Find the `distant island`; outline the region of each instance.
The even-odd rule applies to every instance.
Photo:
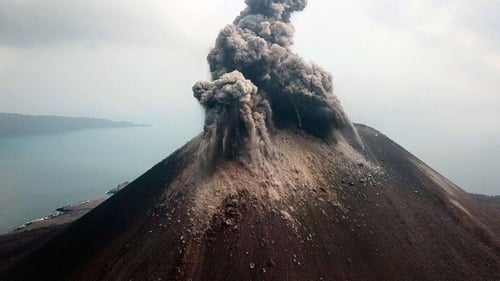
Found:
[[[140,127],[149,125],[139,124],[135,124],[130,122],[120,121],[113,121],[105,119],[94,118],[76,117],[48,116],[38,116],[9,113],[0,113],[0,137],[22,136],[73,131],[85,129],[106,128]]]

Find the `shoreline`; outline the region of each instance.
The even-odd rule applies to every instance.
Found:
[[[54,213],[44,217],[27,222],[15,229],[0,234],[0,274],[24,258],[41,247],[45,243],[54,237],[72,223],[85,215],[93,209],[101,204],[111,197],[128,184],[128,182],[125,182],[106,192],[106,195],[99,199],[86,201],[76,204],[64,206],[56,209]]]
[[[109,198],[109,197],[91,201],[87,201],[74,205],[65,206],[57,209],[56,213],[45,217],[28,222],[13,230],[0,234],[0,274],[10,268],[10,267],[41,247],[47,241],[53,238],[70,224],[83,216]]]
[[[59,226],[71,223],[77,220],[118,192],[129,184],[129,182],[125,181],[105,193],[106,196],[98,199],[85,201],[75,204],[68,205],[55,209],[55,212],[46,216],[29,221],[24,223],[18,227],[0,234],[1,236],[21,233],[41,228]]]
[[[4,235],[15,234],[46,227],[58,226],[73,222],[83,216],[96,207],[108,199],[109,197],[94,200],[90,200],[82,202],[77,204],[64,206],[56,209],[55,213],[48,215],[44,217],[29,221],[14,229],[1,234],[0,235]]]

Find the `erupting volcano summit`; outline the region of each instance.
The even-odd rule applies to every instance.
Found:
[[[291,50],[294,29],[290,22],[292,13],[306,8],[306,0],[246,0],[247,6],[235,20],[221,31],[208,57],[212,79],[196,83],[193,87],[194,95],[206,111],[205,127],[202,133],[86,215],[67,226],[47,231],[28,245],[20,241],[19,251],[0,272],[1,281],[48,280],[178,280],[193,281],[262,280],[389,281],[414,280],[418,281],[455,280],[473,281],[500,280],[500,209],[478,201],[381,133],[364,125],[352,125],[333,93],[332,76],[317,65],[306,62]]]
[[[243,151],[248,152],[249,161],[255,164],[261,164],[263,157],[273,156],[273,148],[269,135],[275,128],[275,124],[281,127],[292,125],[318,137],[329,139],[334,139],[334,130],[345,129],[356,132],[333,92],[332,76],[319,66],[309,63],[290,50],[293,43],[294,28],[290,22],[291,13],[305,9],[307,1],[301,0],[268,1],[256,0],[246,0],[247,8],[235,19],[234,23],[227,26],[220,32],[215,46],[208,55],[208,59],[212,78],[211,82],[203,81],[196,83],[193,88],[194,95],[206,110],[205,128],[203,137],[206,144],[202,153],[205,157],[205,163],[212,167],[218,159],[235,157]]]

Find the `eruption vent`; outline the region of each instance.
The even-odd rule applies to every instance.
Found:
[[[332,76],[322,68],[306,61],[290,50],[293,43],[294,28],[289,21],[293,12],[303,10],[307,4],[307,0],[246,0],[247,6],[232,24],[225,27],[218,35],[215,46],[209,53],[208,58],[212,78],[212,82],[200,81],[193,86],[194,95],[206,110],[206,116],[204,134],[205,144],[202,153],[206,164],[211,167],[219,158],[233,158],[241,154],[249,152],[249,160],[254,163],[272,155],[272,146],[269,135],[275,124],[279,127],[288,126],[298,127],[315,136],[327,139],[333,138],[333,130],[347,128],[353,132],[353,127],[333,93]]]

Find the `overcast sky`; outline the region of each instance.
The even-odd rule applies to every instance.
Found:
[[[334,74],[335,90],[352,120],[375,127],[469,191],[500,195],[500,0],[409,0],[405,1],[371,0],[309,0],[308,9],[292,18],[296,27],[295,51],[322,66]],[[219,30],[234,19],[243,6],[243,0],[162,0],[0,0],[0,112],[100,117],[140,122],[169,124],[176,134],[189,134],[202,128],[203,112],[192,95],[191,86],[198,80],[209,79],[206,56]]]

